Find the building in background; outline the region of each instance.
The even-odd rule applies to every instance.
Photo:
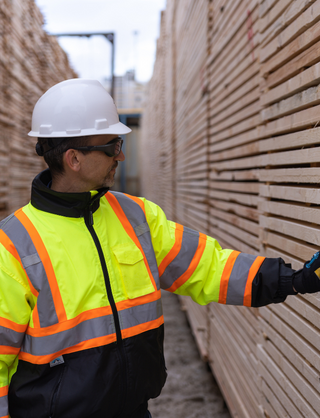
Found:
[[[114,99],[118,110],[120,121],[131,128],[132,132],[127,135],[123,146],[123,150],[127,159],[120,165],[115,178],[116,181],[113,189],[135,195],[140,195],[139,169],[138,154],[138,150],[140,143],[140,123],[144,105],[146,100],[146,96],[147,84],[138,82],[135,78],[135,70],[129,70],[122,76],[115,76],[114,93]],[[106,80],[105,86],[107,90],[110,90],[110,80]]]
[[[145,100],[146,90],[146,83],[141,83],[136,81],[135,76],[135,70],[128,70],[124,76],[115,76],[115,102],[118,109],[134,109],[143,108]]]

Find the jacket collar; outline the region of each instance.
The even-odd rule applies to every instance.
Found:
[[[49,169],[47,169],[36,176],[32,183],[31,200],[31,204],[36,208],[43,211],[62,216],[78,218],[83,217],[88,209],[94,213],[99,208],[100,204],[100,198],[108,192],[109,188],[102,188],[96,191],[79,193],[63,193],[52,190],[49,186],[51,183],[52,178]]]

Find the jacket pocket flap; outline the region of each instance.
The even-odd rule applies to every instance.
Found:
[[[112,246],[112,250],[118,262],[118,263],[123,264],[133,265],[142,260],[143,260],[143,256],[142,253],[138,247],[130,243],[126,244],[124,244],[113,247]]]

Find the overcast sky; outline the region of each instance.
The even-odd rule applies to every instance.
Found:
[[[148,81],[152,74],[156,48],[156,41],[159,36],[161,11],[165,9],[166,0],[35,0],[45,18],[45,24],[44,29],[49,33],[111,32],[115,32],[115,75],[123,75],[127,70],[136,69],[136,77],[138,81]],[[89,38],[81,37],[59,37],[60,44],[68,54],[71,64],[81,77],[97,79],[101,81],[111,73],[111,45],[105,37],[95,36]]]

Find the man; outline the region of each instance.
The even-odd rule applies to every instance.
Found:
[[[74,79],[57,84],[40,98],[34,109],[31,136],[38,138],[37,153],[45,158],[49,168],[33,180],[31,202],[4,220],[0,224],[0,417],[23,418],[150,418],[147,408],[148,400],[159,395],[167,377],[163,354],[163,322],[160,288],[191,297],[200,304],[215,302],[251,306],[260,306],[284,301],[287,295],[320,291],[320,281],[315,271],[320,267],[319,253],[300,271],[295,272],[280,259],[270,259],[222,249],[214,239],[167,220],[161,209],[147,200],[109,191],[114,182],[114,175],[119,162],[125,158],[121,150],[122,140],[119,136],[131,130],[120,123],[114,103],[99,82],[90,80]]]

